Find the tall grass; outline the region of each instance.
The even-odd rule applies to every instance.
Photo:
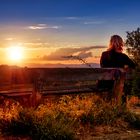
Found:
[[[130,112],[124,107],[117,106],[111,103],[107,102],[106,102],[97,96],[95,96],[92,94],[86,94],[88,95],[83,94],[85,95],[71,96],[64,96],[59,99],[59,100],[53,103],[48,102],[39,106],[37,109],[25,109],[19,106],[19,105],[14,107],[13,110],[8,110],[6,113],[10,114],[11,113],[10,117],[4,117],[4,116],[0,118],[0,129],[3,134],[10,135],[27,135],[31,137],[32,139],[37,140],[47,140],[45,139],[51,140],[58,139],[62,140],[64,139],[69,140],[77,138],[77,131],[79,131],[81,127],[84,128],[93,128],[99,125],[107,125],[111,126],[118,127],[124,126],[123,123],[128,125],[124,127],[130,127],[131,127],[139,129],[140,125],[140,117]],[[2,115],[2,109],[0,112]]]
[[[67,122],[63,115],[60,117],[57,116],[55,117],[51,115],[47,114],[45,114],[41,117],[36,116],[36,112],[34,110],[28,109],[22,109],[16,118],[12,118],[9,120],[2,119],[0,120],[0,124],[1,132],[7,135],[22,136],[30,136],[32,139],[37,140],[51,140],[55,139],[62,140],[70,140],[74,139],[74,133],[71,127],[70,121]]]

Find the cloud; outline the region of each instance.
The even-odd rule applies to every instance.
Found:
[[[16,39],[11,37],[9,38],[5,38],[6,41],[11,41]]]
[[[47,42],[25,42],[23,43],[25,46],[36,47],[43,47],[47,46],[47,47],[51,45]]]
[[[69,20],[74,20],[81,21],[83,24],[88,25],[95,25],[102,24],[106,22],[105,20],[101,19],[98,18],[98,19],[95,17],[76,17],[72,16],[70,17],[63,17],[64,19]]]
[[[46,29],[46,27],[33,26],[30,26],[27,28],[35,30],[38,29]]]
[[[89,57],[92,57],[92,52],[81,52],[78,54],[78,58],[79,57],[83,59],[85,59]]]
[[[66,17],[66,19],[73,20],[81,19],[78,17]]]
[[[105,22],[101,21],[85,21],[84,24],[87,25],[93,25],[91,24],[95,25],[102,24]]]
[[[83,59],[88,59],[86,58],[92,57],[92,51],[90,50],[104,48],[107,46],[89,46],[91,47],[87,47],[71,48],[62,48],[58,49],[50,54],[49,55],[45,55],[39,58],[42,60],[55,61],[64,61],[70,59],[69,55],[70,56],[77,56]]]
[[[26,42],[21,43],[25,46],[31,47],[34,48],[40,48],[41,47],[46,48],[50,47],[48,48],[54,48],[52,49],[58,48],[56,49],[61,48],[64,46],[67,48],[74,48],[75,46],[75,48],[80,46],[80,44],[79,43],[75,43],[63,42],[49,42],[48,40],[48,42],[45,40],[39,40],[35,39],[37,40],[33,40],[30,42],[31,41],[27,42]]]
[[[35,30],[48,29],[59,29],[61,27],[59,26],[49,26],[45,24],[38,24],[36,25],[32,25],[27,27],[28,29]]]

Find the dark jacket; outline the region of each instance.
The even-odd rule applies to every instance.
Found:
[[[128,65],[129,68],[135,68],[136,66],[136,65],[126,54],[113,51],[112,49],[111,51],[107,51],[103,52],[101,57],[100,62],[101,67],[106,68],[124,68],[125,65]]]

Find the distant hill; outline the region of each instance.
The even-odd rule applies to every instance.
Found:
[[[29,66],[27,67],[38,68],[64,68],[68,67],[73,68],[89,68],[89,66],[85,64],[63,64],[59,63],[55,64],[47,64],[49,63],[45,64],[37,64],[31,63],[27,65]],[[94,68],[100,68],[100,64],[96,63],[90,63],[90,65]]]
[[[0,75],[1,73],[0,80],[0,86],[6,85],[9,84],[23,84],[32,83],[38,79],[38,78],[42,78],[49,81],[49,79],[55,78],[53,79],[59,80],[62,76],[63,75],[63,78],[68,78],[72,76],[70,75],[79,75],[79,77],[83,77],[83,73],[88,75],[88,76],[94,74],[94,72],[92,68],[88,68],[90,67],[83,64],[79,65],[70,64],[72,65],[54,64],[56,65],[50,64],[52,65],[40,65],[37,67],[20,67],[16,66],[0,65]],[[100,65],[96,64],[91,64],[92,67],[96,67]]]

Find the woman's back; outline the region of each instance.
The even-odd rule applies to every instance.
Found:
[[[120,36],[116,35],[113,35],[110,40],[110,42],[109,47],[107,51],[103,52],[101,57],[100,62],[101,67],[112,68],[125,68],[123,67],[128,66],[130,68],[135,68],[136,65],[126,54],[122,53],[124,44],[123,41],[123,40]]]
[[[100,62],[101,67],[112,68],[124,68],[125,66],[126,65],[130,67],[131,68],[135,68],[135,64],[128,56],[123,53],[117,52],[113,50],[109,51],[107,51],[103,52],[101,57]]]

